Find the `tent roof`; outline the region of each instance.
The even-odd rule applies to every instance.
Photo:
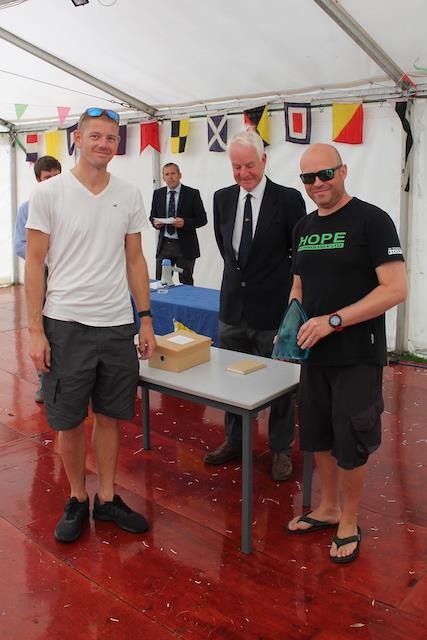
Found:
[[[389,81],[383,70],[330,18],[314,0],[265,0],[264,4],[251,0],[216,0],[213,4],[194,0],[163,0],[159,4],[141,0],[92,0],[86,5],[76,8],[70,0],[27,0],[19,5],[0,9],[0,27],[121,91],[168,114],[169,110],[238,105],[240,100],[268,98],[268,101],[329,95],[331,90],[370,88],[371,92],[391,91],[394,83]],[[0,39],[0,73],[1,79],[0,118],[17,123],[14,104],[29,104],[20,124],[41,119],[57,119],[57,106],[68,106],[74,116],[90,105],[129,108],[114,90],[103,91]],[[404,7],[396,0],[378,0],[362,3],[358,0],[343,0],[340,5],[349,12],[404,72],[421,84],[427,79],[427,71],[417,76],[414,65],[427,66],[427,44],[421,26],[427,23],[427,4],[422,0],[407,0]]]

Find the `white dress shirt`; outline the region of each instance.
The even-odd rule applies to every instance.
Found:
[[[238,201],[235,222],[232,239],[232,244],[236,259],[238,258],[238,255],[242,232],[243,224],[244,209],[246,197],[249,193],[251,194],[252,218],[252,237],[254,236],[258,220],[260,208],[266,185],[266,176],[264,175],[256,187],[251,192],[247,192],[241,186]]]

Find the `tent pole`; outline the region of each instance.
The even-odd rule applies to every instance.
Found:
[[[404,90],[412,89],[413,93],[415,88],[411,81],[405,73],[392,59],[373,39],[349,13],[335,0],[314,0],[347,34],[394,82]]]
[[[12,33],[0,28],[0,38],[54,66],[116,98],[123,102],[127,106],[144,112],[150,115],[155,115],[156,109],[138,99],[123,92],[117,88],[112,86],[55,56],[32,44]]]
[[[12,241],[12,253],[13,259],[12,280],[12,284],[16,284],[19,283],[19,262],[18,257],[15,253],[14,248],[14,236],[15,224],[17,213],[17,172],[16,168],[17,156],[16,144],[13,144],[11,136],[10,139],[10,191],[11,213]]]
[[[152,148],[151,150],[152,156],[152,174],[153,190],[158,189],[161,185],[161,180],[160,157],[160,153],[156,150]]]

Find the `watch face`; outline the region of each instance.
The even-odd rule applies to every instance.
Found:
[[[331,315],[329,319],[329,324],[333,327],[335,328],[340,326],[342,323],[341,317],[338,315]]]

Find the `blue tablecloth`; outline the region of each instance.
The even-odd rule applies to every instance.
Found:
[[[183,285],[169,288],[167,293],[158,293],[158,291],[150,291],[154,330],[157,335],[163,335],[174,331],[173,321],[174,319],[182,323],[199,334],[212,337],[214,347],[218,345],[219,290]]]

